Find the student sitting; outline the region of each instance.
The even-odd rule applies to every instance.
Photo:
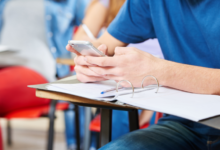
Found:
[[[115,57],[103,57],[77,56],[75,59],[76,66],[78,66],[77,77],[81,82],[89,82],[100,81],[109,79],[116,80],[128,80],[136,87],[140,87],[141,80],[147,75],[152,75],[156,77],[161,85],[189,92],[203,94],[211,94],[220,95],[220,77],[220,60],[219,46],[220,34],[220,22],[218,18],[220,14],[219,8],[220,0],[189,0],[173,1],[143,0],[139,1],[135,0],[127,0],[120,13],[110,25],[105,33],[97,41],[92,44],[97,45],[103,44],[98,49],[111,56]],[[140,150],[144,149],[149,150],[206,150],[210,149],[215,150],[220,150],[220,130],[205,125],[172,115],[166,115],[160,120],[158,124],[145,129],[132,132],[111,142],[100,149],[103,150]],[[150,38],[158,38],[163,53],[166,60],[160,59],[148,53],[139,50],[135,48],[125,47],[128,43],[138,43]],[[68,45],[67,49],[73,52],[77,52]],[[135,74],[131,72],[135,69]],[[92,70],[93,75],[90,74]]]
[[[101,32],[105,31],[105,30],[116,16],[118,12],[122,6],[124,4],[125,0],[93,0],[91,4],[90,4],[88,8],[85,16],[82,22],[84,24],[79,27],[74,37],[74,40],[81,40],[94,41],[96,37],[98,37],[100,33]],[[113,110],[113,118],[112,123],[113,121],[112,139],[115,139],[129,132],[128,114],[127,111],[125,111]],[[139,44],[131,44],[127,46],[130,47],[136,47],[144,51],[149,52],[156,56],[160,58],[164,58],[162,53],[158,42],[157,39],[153,39]],[[150,121],[153,114],[153,113],[154,112],[145,110],[141,112],[139,122],[140,126],[142,126]],[[83,26],[86,26],[90,31],[94,37],[94,38],[88,36]]]

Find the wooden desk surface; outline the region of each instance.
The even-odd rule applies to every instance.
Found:
[[[57,57],[56,62],[60,64],[74,66],[75,65],[73,59],[67,58],[58,58]]]
[[[108,108],[124,110],[133,109],[139,109],[139,108],[128,105],[126,105],[116,104],[111,102],[101,101],[93,100],[81,97],[76,96],[63,93],[57,92],[48,91],[37,89],[36,90],[36,96],[42,98],[46,98],[56,100],[62,100],[72,102],[76,104],[86,106],[93,107],[97,107]]]

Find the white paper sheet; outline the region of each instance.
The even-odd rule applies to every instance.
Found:
[[[113,80],[106,81],[93,83],[88,83],[66,84],[51,84],[47,86],[47,89],[50,90],[69,94],[87,98],[90,99],[102,100],[111,101],[116,99],[121,102],[138,107],[145,109],[156,111],[173,115],[188,119],[194,121],[198,121],[219,115],[220,115],[220,96],[212,95],[195,94],[181,91],[164,87],[160,87],[159,92],[155,93],[156,89],[151,90],[135,89],[134,97],[131,99],[131,89],[126,90],[122,90],[118,93],[114,91],[113,92],[109,92],[105,94],[101,94],[102,91],[110,89],[115,88],[116,84]]]
[[[171,89],[164,87],[160,87],[158,94],[153,91],[147,91],[135,94],[133,98],[131,98],[127,95],[119,96],[117,99],[122,102],[135,106],[142,108],[156,111],[173,115],[188,119],[194,121],[198,121],[219,115],[220,115],[220,96],[212,95],[206,95],[189,93],[173,89]]]
[[[116,83],[114,81],[110,80],[106,81],[105,81],[93,83],[86,83],[68,84],[51,84],[46,87],[49,90],[65,93],[82,97],[92,99],[102,100],[99,98],[103,97],[107,97],[100,93],[104,90],[110,89],[115,87]],[[111,95],[109,96],[113,96],[115,95]],[[115,99],[111,99],[109,100],[113,100]]]
[[[116,82],[112,80],[107,80],[109,81],[105,81],[93,83],[86,83],[68,84],[51,84],[46,87],[49,90],[65,93],[78,96],[87,98],[91,99],[104,100],[109,101],[116,100],[116,98],[120,95],[127,94],[131,96],[132,96],[132,90],[131,88],[127,88],[119,89],[119,92],[114,91],[108,92],[104,94],[101,94],[102,91],[108,90],[116,87]],[[135,92],[141,92],[147,90],[151,90],[155,89],[156,91],[155,87],[156,86],[147,88],[143,89],[141,88],[137,88],[136,87]],[[107,98],[107,97],[111,97],[112,98]]]

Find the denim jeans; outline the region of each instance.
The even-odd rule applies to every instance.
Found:
[[[128,113],[129,112],[125,111],[113,110],[112,119],[112,140],[116,139],[121,136],[127,133],[129,133]],[[73,110],[74,106],[75,105],[71,104],[69,106],[69,110],[66,110],[64,114],[65,116],[65,129],[66,127],[65,133],[66,137],[67,147],[75,147],[76,143],[76,139],[75,126],[74,121],[75,123],[75,114]],[[84,112],[84,108],[83,106],[79,106],[79,110],[80,116],[79,115],[80,123],[80,134],[81,142],[83,141],[84,129],[84,118],[85,120]],[[92,132],[91,147],[96,147],[96,135],[93,133]]]
[[[125,134],[129,133],[129,122],[128,111],[114,110],[112,112],[112,140],[114,140]],[[68,148],[75,147],[76,147],[76,141],[75,122],[75,112],[73,111],[74,107],[74,105],[70,103],[68,111],[67,109],[64,114],[65,118],[65,133],[67,145]],[[84,111],[85,111],[83,106],[79,106],[79,111],[80,129],[80,138],[81,144],[82,146],[84,132],[84,128],[85,116]],[[89,146],[96,148],[96,142],[97,144],[96,134],[94,133],[92,133],[91,138],[91,145]],[[152,118],[150,124],[154,124],[155,114],[155,112]],[[139,110],[139,114],[141,111],[142,110]]]
[[[76,140],[75,136],[76,138],[75,125],[75,112],[73,111],[74,107],[74,106],[71,102],[69,105],[69,109],[64,112],[65,122],[65,133],[67,145],[67,147],[75,147],[76,145]],[[84,132],[84,108],[83,106],[79,106],[79,114],[80,130],[80,139],[82,145],[82,143]]]
[[[220,150],[220,136],[213,136],[201,135],[188,129],[179,123],[172,121],[163,121],[156,125],[153,125],[145,129],[134,131],[123,136],[109,143],[101,148],[99,149],[102,150]]]

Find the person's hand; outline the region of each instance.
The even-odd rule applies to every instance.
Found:
[[[102,81],[107,79],[103,78],[103,76],[101,76],[93,71],[88,67],[88,65],[92,66],[94,66],[90,64],[85,61],[85,57],[83,56],[68,44],[66,47],[67,50],[72,52],[76,54],[77,55],[74,59],[75,66],[74,69],[76,71],[77,79],[82,82],[89,82]],[[105,45],[101,45],[97,48],[105,54],[107,54],[107,47]]]
[[[155,57],[148,53],[142,51],[135,48],[129,47],[119,47],[115,48],[115,55],[112,57],[95,57],[85,56],[84,62],[83,63],[88,65],[90,70],[91,70],[96,74],[94,75],[102,76],[102,78],[115,80],[117,82],[121,80],[126,80],[130,81],[133,85],[135,87],[140,87],[142,79],[147,75],[152,75],[156,77],[159,81],[163,79],[163,73],[162,69],[166,63],[166,61]],[[151,84],[157,83],[153,80],[149,81],[147,78],[144,86]],[[125,82],[120,85],[124,86],[128,86],[130,85]]]

